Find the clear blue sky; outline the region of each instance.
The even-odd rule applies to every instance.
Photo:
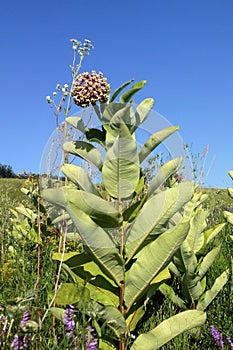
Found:
[[[40,160],[45,144],[54,130],[55,122],[52,112],[45,100],[46,95],[50,95],[54,90],[57,83],[70,83],[70,72],[69,67],[72,57],[72,51],[69,39],[76,38],[82,41],[86,38],[90,39],[95,47],[90,56],[85,59],[83,70],[103,71],[113,89],[132,77],[137,81],[144,79],[148,81],[146,87],[138,96],[136,102],[146,97],[152,97],[156,99],[155,109],[173,124],[180,126],[180,135],[187,144],[192,145],[194,154],[202,153],[205,147],[210,145],[206,163],[206,186],[217,187],[225,187],[232,184],[227,171],[233,168],[232,143],[233,129],[232,125],[233,115],[233,2],[229,0],[143,0],[120,0],[116,1],[102,0],[53,0],[45,1],[13,0],[2,2],[0,12],[0,60],[0,92],[1,106],[0,110],[1,126],[0,149],[0,163],[11,165],[16,173],[20,173],[25,169],[30,172],[39,172]]]

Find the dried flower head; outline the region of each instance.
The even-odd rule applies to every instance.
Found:
[[[85,72],[79,75],[74,83],[73,91],[72,89],[71,94],[73,98],[75,104],[79,106],[84,108],[89,106],[90,104],[95,105],[98,101],[102,103],[107,102],[110,92],[110,86],[107,82],[107,79],[104,77],[102,72],[97,73],[93,70],[92,73]]]

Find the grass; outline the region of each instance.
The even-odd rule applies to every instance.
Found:
[[[24,180],[18,179],[0,179],[0,245],[1,249],[0,270],[0,313],[9,319],[7,327],[9,332],[2,341],[1,349],[8,349],[12,341],[23,313],[26,309],[30,310],[33,320],[39,320],[45,313],[49,305],[56,275],[57,267],[51,257],[53,251],[56,251],[59,243],[59,237],[46,231],[41,233],[43,242],[39,258],[40,268],[38,272],[38,245],[29,239],[20,239],[12,235],[13,229],[11,221],[12,214],[10,210],[22,202],[30,206],[30,201],[20,190],[24,184]],[[178,350],[201,349],[206,350],[215,348],[215,344],[210,334],[210,325],[214,325],[224,336],[233,336],[232,331],[233,327],[232,318],[232,282],[231,278],[209,307],[207,311],[207,322],[199,331],[182,334],[160,349],[165,350]],[[147,310],[134,333],[140,334],[148,331],[157,325],[163,320],[177,313],[180,310],[164,297],[157,291],[147,305]],[[221,243],[221,252],[208,274],[208,282],[211,287],[216,278],[227,268],[231,268],[232,242],[230,238],[232,234],[232,226],[227,223],[225,227],[216,239],[215,244]],[[205,206],[209,210],[208,225],[224,222],[223,211],[224,207],[233,208],[233,200],[229,198],[226,190],[214,189],[199,189],[209,196]],[[39,333],[35,349],[57,349],[55,345],[64,335],[64,328],[61,322],[55,320],[50,316],[47,317],[43,326],[43,336]],[[69,278],[63,271],[61,278],[65,283]],[[39,228],[32,223],[27,230]],[[4,320],[0,318],[0,335]],[[37,285],[39,274],[39,287]]]

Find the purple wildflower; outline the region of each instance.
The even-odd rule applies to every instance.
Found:
[[[31,316],[29,311],[25,311],[23,315],[23,318],[19,324],[19,329],[21,329],[25,323],[26,323],[30,320]]]
[[[14,336],[12,344],[12,347],[16,350],[20,349],[24,349],[28,350],[30,346],[31,340],[31,335],[30,333],[24,334],[20,334],[20,336],[17,332]],[[23,326],[29,321],[31,316],[30,315],[29,311],[25,311],[23,315],[23,317],[18,326],[19,332],[25,331],[24,327]]]
[[[224,349],[224,343],[222,338],[222,334],[212,325],[210,327],[211,330],[211,334],[216,343],[220,348],[221,346],[221,349]]]
[[[97,340],[95,338],[94,329],[88,326],[86,328],[87,333],[86,331],[84,344],[85,346],[85,350],[98,350],[97,346],[96,348],[97,342]]]
[[[228,342],[231,348],[232,350],[233,348],[233,343],[230,336],[227,336],[226,339]]]
[[[15,334],[14,337],[12,344],[12,345],[14,349],[15,350],[23,349],[28,350],[30,346],[31,339],[31,335],[29,334],[21,335]]]
[[[64,323],[67,331],[66,336],[69,338],[71,334],[75,328],[75,322],[73,318],[74,316],[74,306],[70,304],[68,308],[65,310]]]

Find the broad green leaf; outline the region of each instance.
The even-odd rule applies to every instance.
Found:
[[[182,161],[182,158],[179,157],[165,163],[158,171],[149,186],[147,194],[148,198],[155,193],[155,192],[159,187],[161,185],[172,175],[177,172],[177,171],[181,165]]]
[[[108,341],[104,339],[100,339],[99,342],[99,350],[117,350],[117,348],[112,344]]]
[[[101,156],[101,152],[95,147],[91,144],[87,142],[81,141],[76,141],[72,142],[65,142],[63,145],[63,150],[67,152],[77,156],[96,166],[97,169],[101,169],[102,165]]]
[[[60,287],[56,296],[55,301],[56,304],[61,305],[75,304],[76,303],[82,299],[82,292],[81,294],[77,284],[69,283],[63,283]]]
[[[100,196],[100,194],[96,188],[96,187],[92,182],[86,170],[82,167],[71,164],[64,164],[61,168],[62,172],[67,176],[67,178],[80,188],[80,189],[84,191],[89,192],[98,196]]]
[[[106,106],[103,113],[103,128],[107,131],[109,130],[109,126],[112,119],[114,115],[120,111],[127,106],[126,105],[125,103],[121,103],[113,102],[111,103],[106,105]]]
[[[126,281],[125,290],[125,303],[128,309],[145,293],[150,284],[157,275],[168,265],[176,251],[182,243],[186,236],[188,231],[189,225],[189,221],[183,221],[176,226],[170,229],[156,238],[155,240],[141,250],[135,257],[135,261],[131,267],[128,273]]]
[[[230,170],[228,173],[231,178],[233,179],[233,170]]]
[[[227,282],[228,280],[229,275],[229,271],[228,269],[222,273],[215,281],[214,284],[211,289],[207,291],[199,301],[197,305],[197,309],[200,310],[205,310],[213,300],[216,296],[222,289]]]
[[[51,307],[49,311],[50,311],[55,318],[63,322],[64,322],[65,311],[66,310],[61,308],[55,307]]]
[[[136,83],[132,85],[132,88],[124,93],[120,96],[120,102],[126,103],[130,101],[134,94],[135,94],[142,89],[147,82],[146,80],[142,80],[142,81]]]
[[[144,315],[146,310],[144,305],[142,305],[136,309],[133,313],[128,316],[126,320],[127,326],[130,332],[134,331],[135,327],[136,329],[137,324]]]
[[[100,269],[97,275],[93,277],[90,271],[86,270],[87,265],[95,268],[97,265],[93,262],[86,264],[83,266],[76,266],[72,267],[70,261],[68,261],[67,264],[63,264],[63,269],[69,273],[75,283],[77,283],[82,286],[84,283],[88,290],[88,298],[94,300],[102,305],[109,306],[114,306],[118,309],[119,301],[119,293],[118,288],[114,287],[109,281],[112,281],[106,277]]]
[[[112,227],[117,227],[122,223],[122,218],[117,210],[108,202],[98,196],[91,193],[65,186],[63,187],[43,190],[41,193],[43,199],[49,202],[67,209],[70,204],[74,204],[73,205],[87,214],[97,223],[103,227],[114,228]]]
[[[103,272],[107,274],[111,279],[115,281],[118,286],[121,286],[121,282],[124,278],[123,259],[119,254],[118,250],[113,242],[107,233],[98,225],[86,214],[71,203],[70,203],[67,210],[74,223],[83,242],[84,246],[88,247],[88,251],[92,256],[95,262],[96,262]]]
[[[232,224],[233,224],[233,213],[226,211],[223,212],[224,216],[229,223]]]
[[[165,297],[169,299],[176,305],[180,308],[182,309],[186,309],[186,306],[184,301],[177,295],[175,293],[172,287],[168,285],[165,283],[164,283],[159,286],[159,290]]]
[[[202,246],[206,247],[206,245],[208,245],[217,235],[223,228],[225,225],[225,223],[220,223],[222,224],[218,224],[209,229],[204,232],[204,245]]]
[[[216,258],[219,252],[221,247],[220,246],[213,249],[208,253],[204,256],[203,260],[200,265],[198,269],[198,275],[201,277],[199,278],[203,278],[208,270],[212,265]]]
[[[233,197],[233,189],[231,188],[229,188],[227,189],[229,194],[232,199]]]
[[[202,247],[204,243],[204,229],[205,229],[207,225],[206,221],[207,213],[202,209],[198,209],[194,214],[193,218],[191,220],[190,225],[190,229],[187,238],[187,240],[191,249],[194,253],[198,252]]]
[[[184,206],[187,202],[191,200],[193,193],[193,182],[183,182],[172,188],[167,189],[153,196],[146,202],[141,210],[138,214],[130,230],[126,240],[126,245],[127,263],[141,247],[146,239],[151,235],[160,234],[164,226],[172,216]]]
[[[139,161],[137,151],[137,146],[135,140],[130,133],[126,125],[122,123],[120,126],[119,136],[115,140],[113,145],[106,154],[103,165],[102,170],[102,175],[103,183],[107,191],[112,197],[117,198],[126,198],[133,194],[136,188],[139,181],[140,172]]]
[[[116,308],[112,306],[103,306],[97,311],[97,315],[114,331],[118,338],[125,333],[126,329],[126,322],[123,316],[120,311]]]
[[[124,83],[118,88],[115,90],[110,99],[110,103],[112,103],[121,92],[124,88],[131,84],[132,81],[133,83],[134,79],[132,79]]]
[[[92,129],[86,129],[85,134],[86,137],[88,141],[92,142],[96,142],[105,147],[104,143],[105,143],[106,132],[95,128],[90,128]]]
[[[141,164],[153,150],[163,141],[169,136],[178,130],[180,128],[177,126],[170,126],[172,127],[165,128],[157,132],[150,136],[146,142],[141,149],[139,153],[139,158]]]
[[[119,303],[119,289],[113,285],[112,280],[107,277],[101,270],[97,264],[93,261],[91,261],[91,257],[86,253],[85,252],[81,253],[67,253],[63,254],[59,253],[54,253],[52,258],[60,261],[62,257],[66,264],[62,266],[67,270],[77,283],[79,283],[81,278],[85,282],[89,289],[91,297],[98,302],[105,305],[114,305],[117,307]]]
[[[139,336],[132,345],[131,350],[154,350],[158,349],[165,344],[178,335],[195,327],[198,327],[205,323],[206,319],[206,315],[204,312],[195,310],[187,310],[169,318],[161,323],[155,328],[149,332],[144,334],[139,335]]]
[[[67,118],[66,117],[66,122],[73,126],[75,128],[79,130],[84,133],[85,131],[85,125],[83,121],[83,118],[81,117],[76,116],[72,116]]]
[[[137,127],[138,126],[144,122],[147,118],[154,105],[154,99],[152,98],[147,98],[143,100],[136,108],[135,116],[136,120],[136,124],[134,129],[132,130],[135,131]]]

